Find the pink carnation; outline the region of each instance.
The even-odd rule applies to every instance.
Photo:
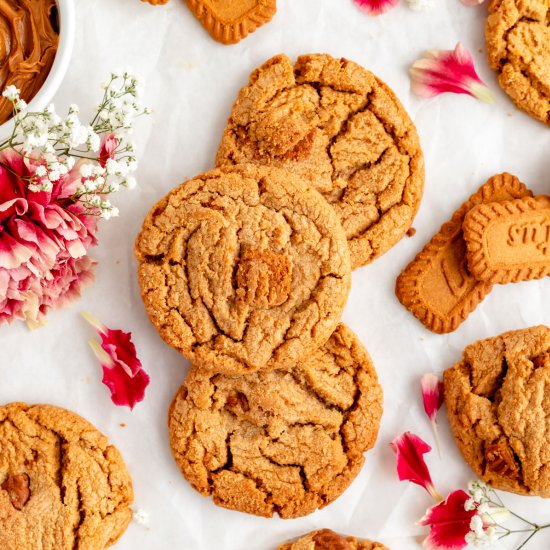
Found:
[[[34,176],[39,163],[24,158],[12,149],[0,152],[0,324],[10,323],[16,319],[24,320],[31,326],[36,326],[43,322],[48,310],[63,307],[81,295],[81,290],[93,280],[93,269],[95,262],[86,256],[88,249],[96,244],[97,217],[87,215],[83,207],[70,199],[80,182],[78,166],[54,183],[51,191],[31,192],[28,187],[28,179]]]

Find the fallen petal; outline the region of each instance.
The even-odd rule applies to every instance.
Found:
[[[412,91],[423,97],[432,97],[447,92],[459,94],[467,94],[489,103],[494,100],[492,94],[476,73],[471,55],[459,42],[454,50],[437,51],[435,50],[426,52],[424,56],[413,64],[410,70]]]
[[[399,480],[407,480],[421,486],[436,500],[441,500],[440,496],[435,489],[427,466],[423,458],[424,453],[431,451],[431,447],[419,437],[407,431],[401,436],[389,443],[396,454],[397,460],[397,469]]]
[[[382,14],[394,7],[398,4],[399,0],[354,0],[357,6],[364,12],[370,15],[374,15],[374,16]]]
[[[427,373],[421,379],[421,383],[423,402],[425,411],[429,419],[433,421],[436,417],[437,412],[441,407],[443,403],[443,383],[434,373]]]

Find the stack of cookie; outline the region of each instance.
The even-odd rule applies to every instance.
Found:
[[[454,213],[450,221],[444,224],[439,231],[398,277],[396,285],[396,294],[402,304],[414,314],[432,332],[443,333],[454,331],[468,316],[491,290],[494,283],[517,282],[541,278],[550,274],[550,198],[545,196],[534,197],[531,191],[514,176],[504,173],[491,178]]]
[[[217,158],[218,168],[177,186],[151,210],[136,241],[140,286],[149,317],[164,340],[193,362],[190,373],[173,400],[169,415],[171,446],[177,463],[194,488],[221,506],[263,516],[299,517],[329,504],[347,488],[364,463],[363,453],[375,444],[382,410],[382,393],[369,355],[351,331],[339,322],[349,292],[352,269],[367,264],[394,245],[408,231],[419,205],[423,186],[423,159],[414,126],[393,93],[371,73],[352,62],[323,55],[302,56],[294,66],[286,56],[276,56],[254,72],[235,103]]]

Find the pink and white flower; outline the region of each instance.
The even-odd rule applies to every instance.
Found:
[[[88,249],[96,244],[97,219],[87,214],[82,206],[70,200],[79,178],[73,171],[58,175],[57,181],[42,183],[43,177],[32,188],[26,183],[38,173],[43,173],[42,163],[28,159],[11,150],[0,152],[0,324],[9,323],[16,319],[25,320],[31,328],[40,325],[49,309],[63,307],[79,296],[82,290],[93,281],[93,269],[95,262],[86,256]]]
[[[359,7],[360,10],[370,15],[376,16],[385,13],[398,4],[399,0],[354,0],[355,4]]]
[[[427,466],[424,460],[423,455],[432,450],[431,447],[419,437],[409,432],[406,432],[391,442],[390,445],[396,454],[397,460],[397,469],[399,480],[406,480],[419,485],[425,489],[435,500],[442,500],[434,486]]]
[[[437,428],[437,413],[443,403],[443,383],[434,373],[427,373],[422,377],[421,382],[422,393],[424,409],[432,425],[439,455],[441,456],[440,446]]]
[[[88,313],[82,313],[83,317],[96,329],[101,339],[101,343],[91,339],[89,343],[96,356],[101,363],[103,371],[103,377],[102,382],[110,389],[112,402],[119,406],[127,406],[133,409],[136,404],[144,399],[146,389],[150,381],[148,374],[143,370],[141,362],[137,357],[136,349],[131,339],[131,334],[117,329],[111,329],[107,327]]]
[[[493,95],[477,74],[474,66],[472,57],[462,44],[458,43],[454,50],[439,51],[435,50],[427,51],[423,57],[415,62],[410,69],[412,90],[421,97],[432,97],[447,92],[459,94],[467,94],[489,103],[493,102]]]

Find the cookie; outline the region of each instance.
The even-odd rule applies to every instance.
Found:
[[[491,178],[454,213],[450,221],[446,222],[439,231],[399,276],[396,283],[396,295],[400,302],[431,331],[438,333],[446,333],[454,331],[469,315],[492,289],[492,284],[484,281],[479,281],[471,275],[467,268],[466,249],[462,228],[465,215],[474,207],[483,203],[496,202],[531,196],[533,195],[516,177],[504,173]]]
[[[258,28],[271,20],[276,12],[276,0],[233,0],[229,1],[219,0],[186,0],[186,4],[214,40],[227,45],[237,43]]]
[[[81,417],[64,409],[46,405],[29,406],[22,403],[13,403],[0,407],[0,549],[5,550],[71,550],[75,548],[101,550],[114,544],[125,531],[132,517],[130,506],[133,500],[132,482],[122,458],[117,449],[108,444],[107,438]]]
[[[468,267],[473,276],[477,279],[501,284],[542,278],[550,274],[550,198],[542,196],[535,198],[528,198],[511,201],[481,205],[473,209],[467,214],[463,225],[464,237],[467,244]]]
[[[169,0],[141,0],[142,2],[146,2],[152,5],[162,5],[167,4]]]
[[[550,377],[550,329],[543,325],[531,328],[509,332],[494,338],[479,341],[465,348],[463,359],[444,372],[444,392],[447,412],[454,437],[463,457],[480,478],[495,488],[521,494],[550,497],[550,447],[548,441],[548,419],[550,415],[550,402],[548,398],[548,381]]]
[[[206,496],[212,495],[216,505],[269,518],[276,512],[283,518],[292,518],[306,515],[329,504],[345,490],[358,473],[364,462],[363,453],[375,444],[382,412],[382,391],[369,355],[351,331],[340,324],[327,343],[292,368],[258,372],[240,376],[226,376],[192,368],[185,383],[176,394],[169,412],[169,431],[173,455],[183,474],[196,490]]]
[[[350,536],[341,535],[329,529],[323,529],[321,530],[313,531],[293,542],[284,544],[279,546],[277,550],[389,550],[385,546],[377,542],[373,542],[368,540],[363,540]]]
[[[511,98],[518,108],[546,124],[550,124],[550,8],[548,0],[492,0],[486,25],[486,36],[489,64],[497,72],[500,86]]]
[[[149,317],[165,341],[178,350],[196,365],[227,373],[240,373],[292,364],[324,343],[338,324],[350,288],[350,259],[344,232],[334,211],[324,199],[295,175],[275,168],[247,165],[214,170],[186,182],[172,191],[151,210],[136,241],[136,256],[140,264],[138,278]]]
[[[354,62],[325,55],[308,55],[299,57],[295,65],[285,55],[277,55],[252,73],[248,84],[240,92],[232,110],[217,156],[217,166],[248,162],[285,168],[303,177],[329,201],[338,214],[348,238],[353,268],[367,264],[387,251],[399,241],[411,226],[422,196],[424,179],[424,161],[415,126],[395,95],[386,84]]]

